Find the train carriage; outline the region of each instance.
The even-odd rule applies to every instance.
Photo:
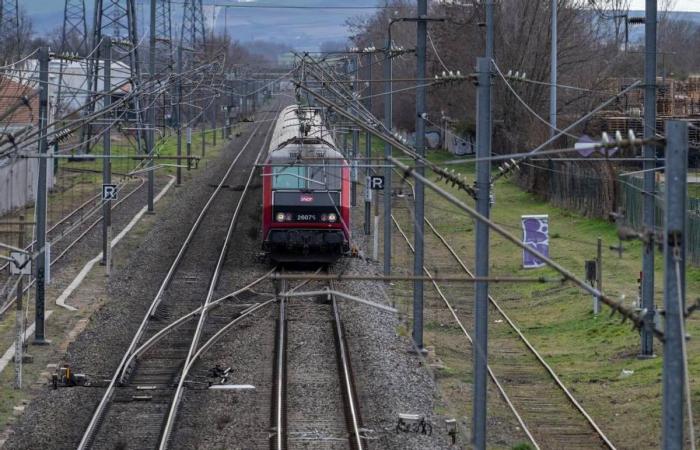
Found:
[[[349,250],[351,234],[350,227],[350,169],[344,156],[337,150],[331,131],[325,126],[321,109],[293,105],[284,109],[279,115],[271,141],[269,152],[263,168],[263,248],[274,261],[331,261]]]

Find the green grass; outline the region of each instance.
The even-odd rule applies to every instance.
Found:
[[[111,144],[111,155],[116,156],[124,156],[139,157],[138,151],[134,140],[118,135],[113,137]],[[154,155],[161,156],[177,156],[177,136],[173,134],[157,139]],[[139,165],[143,166],[143,159],[121,158],[113,158],[112,163],[112,171],[116,174],[124,174],[136,169]],[[92,161],[84,161],[76,162],[72,161],[62,162],[62,167],[99,172],[102,170],[102,159],[96,159]],[[193,130],[192,135],[191,156],[201,156],[202,130],[197,131]],[[205,132],[205,154],[212,150],[214,138],[212,129]],[[103,145],[99,141],[92,150],[92,154],[101,155],[103,151]],[[154,164],[176,164],[176,159],[156,159]],[[186,136],[183,132],[181,155],[186,156]],[[161,170],[169,174],[176,172],[174,167],[166,167]],[[217,146],[223,142],[217,129]],[[186,165],[186,161],[183,161],[182,165]]]
[[[558,288],[556,284],[492,284],[491,293],[560,376],[615,443],[625,446],[637,441],[638,448],[656,448],[660,439],[660,386],[662,358],[638,360],[639,336],[628,323],[621,324],[620,316],[610,317],[608,308],[603,305],[603,313],[596,317],[591,312],[592,297],[575,287]],[[501,180],[494,186],[496,202],[491,217],[517,237],[521,236],[520,217],[526,214],[548,214],[550,226],[550,255],[558,262],[577,275],[584,277],[584,261],[596,257],[596,239],[603,239],[603,288],[606,293],[632,307],[638,292],[637,278],[641,267],[642,248],[640,242],[624,242],[625,251],[621,259],[608,246],[618,244],[616,227],[607,221],[587,218],[563,209],[557,208],[522,190],[508,180]],[[468,266],[473,267],[474,255],[473,220],[435,193],[426,189],[426,215],[456,249]],[[521,250],[492,231],[490,247],[492,276],[557,276],[556,272],[548,268],[529,270],[521,268]],[[696,338],[688,342],[689,366],[696,424],[700,422],[700,386],[696,377],[700,370],[700,344]],[[449,327],[438,328],[427,319],[426,345],[431,345],[430,338],[444,346],[451,339],[458,339]],[[687,267],[687,290],[690,304],[700,291],[700,268]],[[661,255],[657,251],[655,296],[657,305],[663,306],[663,276]],[[493,340],[491,357],[495,364],[500,359],[497,342],[507,333],[494,325],[491,332]],[[448,167],[465,175],[467,180],[474,180],[474,164],[464,163]],[[439,164],[456,158],[445,151],[428,153],[429,160]],[[700,320],[697,314],[688,319],[687,330],[692,337],[700,333]],[[446,188],[469,204],[474,202],[467,194],[442,184]],[[426,260],[426,265],[439,264],[444,267],[448,261]],[[630,377],[621,376],[622,369],[635,371]],[[656,340],[655,351],[661,355],[663,346]],[[451,399],[448,394],[447,401],[465,402],[464,398]],[[470,383],[470,376],[465,372],[463,382]],[[444,388],[444,393],[452,392],[452,384]],[[411,228],[407,218],[402,224],[406,228]],[[440,379],[450,379],[453,373],[449,370],[447,376]],[[375,153],[380,153],[381,147],[375,147]],[[640,441],[637,436],[649,437]]]

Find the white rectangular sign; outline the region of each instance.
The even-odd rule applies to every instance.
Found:
[[[23,252],[13,251],[9,254],[13,261],[10,262],[9,266],[11,275],[31,275],[32,268],[30,255]]]

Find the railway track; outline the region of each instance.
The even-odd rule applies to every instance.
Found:
[[[101,214],[102,206],[99,199],[100,194],[91,197],[57,222],[47,230],[47,241],[51,243],[51,251],[52,257],[50,262],[51,268],[62,259],[96,227],[102,220]],[[117,201],[112,204],[111,208],[113,212],[145,185],[145,179],[138,178],[139,182]],[[10,292],[9,300],[0,306],[0,317],[13,305],[16,299],[15,286],[6,285]],[[0,287],[8,282],[7,274],[9,262],[0,266]],[[28,292],[35,282],[34,277],[24,286],[23,293]],[[33,241],[24,249],[29,252],[37,241]]]
[[[327,284],[330,293],[302,300],[279,295],[279,315],[276,334],[273,409],[271,448],[278,450],[285,450],[289,448],[322,449],[349,449],[360,450],[365,448],[359,407],[355,390],[347,344],[337,300],[331,292],[334,286]],[[282,294],[287,294],[286,285],[282,283],[280,290]]]
[[[242,205],[256,169],[255,163],[266,151],[266,146],[274,121],[267,128],[258,151],[251,154],[251,144],[266,121],[262,120],[254,129],[241,150],[233,160],[196,219],[180,248],[112,378],[84,433],[78,448],[117,448],[136,442],[140,448],[167,448],[190,371],[197,359],[216,340],[220,333],[273,300],[253,294],[250,299],[258,302],[238,305],[239,309],[224,326],[220,317],[208,320],[208,312],[226,300],[248,292],[268,276],[264,275],[243,288],[215,299],[214,294]],[[242,189],[231,189],[229,183],[235,172],[248,178]],[[211,335],[210,339],[200,347],[200,340],[207,335]]]
[[[490,349],[498,349],[490,354],[488,373],[497,390],[535,448],[568,449],[579,448],[584,449],[599,448],[616,449],[613,444],[588,413],[575,398],[544,359],[494,298],[489,295],[489,315],[499,317],[511,332],[491,333],[489,340]],[[448,298],[462,298],[471,296],[473,286],[456,288],[435,282],[430,271],[424,266],[424,273],[428,276],[440,299],[445,305],[468,341],[472,342],[467,329],[473,328],[472,303],[460,304],[458,311]],[[445,262],[451,260],[469,277],[474,276],[461,257],[440,233],[429,219],[425,218],[426,232],[424,238],[425,247],[430,250],[435,261]],[[409,237],[401,227],[399,221],[392,214],[392,219],[406,245],[414,252]]]

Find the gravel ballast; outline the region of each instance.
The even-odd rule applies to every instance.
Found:
[[[350,354],[368,448],[385,449],[451,448],[442,417],[433,414],[437,393],[436,385],[422,357],[412,352],[410,339],[398,335],[399,320],[396,315],[365,305],[342,301],[341,312]],[[113,350],[127,346],[199,210],[212,191],[211,183],[219,179],[253,127],[249,125],[246,132],[222,151],[219,159],[163,200],[151,228],[132,254],[116,254],[127,262],[116,266],[108,286],[108,297],[104,305],[91,317],[87,327],[69,347],[62,361],[96,379],[110,377],[124,353]],[[256,389],[236,391],[210,390],[193,385],[186,391],[171,443],[173,448],[222,449],[269,448],[275,330],[278,308],[272,304],[245,319],[209,350],[195,367],[191,379],[206,385],[208,370],[217,365],[231,369],[230,384],[252,384]],[[47,387],[45,394],[30,403],[5,447],[14,449],[75,448],[103,392],[103,388],[78,388],[51,390]],[[258,177],[246,199],[216,294],[221,295],[241,287],[263,274],[272,267],[260,256],[260,181]],[[390,304],[381,282],[344,282],[337,285],[341,291],[379,303]],[[395,433],[399,413],[423,414],[433,426],[433,435]],[[211,312],[210,319],[218,324],[224,325],[241,308],[234,305],[262,301],[268,297],[245,295]],[[376,264],[357,258],[339,262],[347,273],[364,274],[378,272]],[[267,281],[254,289],[258,292],[272,292],[271,284]],[[355,234],[361,236],[361,224],[355,224]],[[140,448],[138,442],[128,443],[126,448]],[[304,331],[298,327],[293,331],[298,335]]]
[[[210,184],[220,179],[256,124],[248,124],[238,138],[226,145],[214,163],[208,165],[180,187],[176,188],[157,205],[151,228],[130,254],[122,254],[119,245],[115,252],[115,261],[126,261],[116,265],[108,285],[108,296],[104,305],[90,319],[86,328],[68,348],[61,361],[97,380],[111,377],[124,352],[113,351],[119,347],[125,349],[133,335],[196,216],[213,189]],[[38,397],[28,405],[24,414],[13,428],[13,433],[4,448],[17,449],[60,448],[75,448],[103,392],[103,388],[78,388],[50,390],[47,385],[45,394]]]

